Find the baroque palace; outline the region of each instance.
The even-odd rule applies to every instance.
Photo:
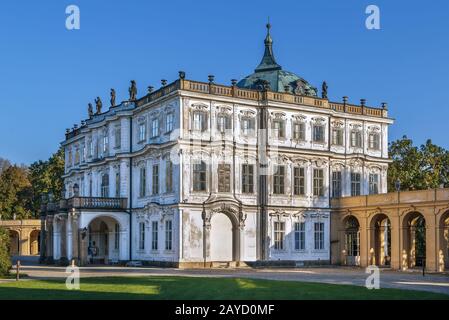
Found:
[[[64,146],[66,159],[64,200],[57,204],[49,202],[42,210],[42,256],[43,261],[66,263],[73,258],[78,264],[140,261],[146,264],[182,267],[236,266],[255,263],[304,265],[321,263],[368,264],[377,256],[383,264],[398,263],[400,253],[391,258],[390,224],[379,217],[378,254],[366,249],[361,223],[347,206],[353,205],[338,198],[382,194],[387,193],[388,145],[388,128],[393,122],[384,103],[380,108],[367,107],[363,98],[359,105],[349,104],[346,96],[341,103],[328,101],[325,81],[319,97],[318,90],[296,74],[283,70],[274,58],[270,28],[268,23],[264,55],[254,73],[241,80],[232,80],[230,86],[215,84],[212,74],[206,82],[188,80],[184,72],[172,83],[162,80],[162,86],[155,91],[151,86],[143,97],[137,97],[136,83],[132,80],[128,100],[117,104],[113,88],[109,110],[103,112],[100,98],[96,99],[96,110],[89,104],[89,118],[67,131]],[[331,218],[333,203],[336,218]]]

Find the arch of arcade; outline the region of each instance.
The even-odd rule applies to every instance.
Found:
[[[0,226],[9,231],[10,235],[10,252],[12,256],[19,256],[38,255],[40,250],[40,240],[41,220],[33,220],[6,220],[0,221]]]
[[[400,270],[406,270],[412,268],[424,268],[429,271],[442,272],[449,269],[449,189],[431,189],[420,191],[410,191],[364,196],[341,198],[332,200],[331,229],[331,255],[333,264],[366,266],[375,265]]]

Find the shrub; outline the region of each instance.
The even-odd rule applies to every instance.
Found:
[[[4,276],[8,275],[12,265],[11,266],[11,261],[10,257],[9,250],[10,241],[9,232],[3,228],[0,227],[0,276]]]

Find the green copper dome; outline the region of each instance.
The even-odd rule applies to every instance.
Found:
[[[269,86],[269,90],[277,92],[286,92],[286,91],[300,95],[317,96],[317,89],[309,84],[307,81],[293,73],[288,71],[284,71],[280,65],[276,63],[273,52],[272,45],[273,41],[270,34],[271,25],[268,22],[267,27],[267,35],[264,42],[265,44],[265,51],[261,62],[253,74],[250,75],[238,82],[237,87],[258,90],[259,90],[264,82],[268,82]]]

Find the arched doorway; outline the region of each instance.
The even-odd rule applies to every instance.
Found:
[[[391,266],[391,223],[389,218],[384,214],[376,214],[371,221],[371,232],[373,232],[372,239],[373,243],[374,255],[375,260],[373,263],[378,266]]]
[[[30,251],[30,255],[38,255],[40,251],[40,231],[38,230],[33,230],[32,232],[31,230],[29,237]]]
[[[9,230],[10,240],[10,255],[13,256],[20,255],[20,235],[18,231],[14,230]]]
[[[211,261],[216,262],[225,262],[234,261],[234,230],[232,222],[230,218],[226,214],[222,213],[214,213],[211,219],[210,242],[210,257]]]
[[[346,265],[350,265],[354,266],[356,265],[360,265],[360,226],[358,220],[353,216],[351,216],[346,219],[345,226],[345,245],[346,261]]]
[[[441,217],[440,224],[440,251],[438,255],[439,257],[439,271],[444,271],[441,269],[448,270],[449,270],[449,211],[448,211]]]
[[[404,237],[404,248],[403,259],[408,258],[403,263],[408,263],[408,267],[412,268],[415,267],[425,267],[426,251],[426,224],[424,216],[418,212],[411,212],[405,217],[403,221]]]
[[[88,228],[88,242],[87,251],[88,263],[93,264],[107,264],[113,262],[117,262],[119,259],[120,235],[120,226],[114,218],[110,217],[98,217],[91,221]]]

